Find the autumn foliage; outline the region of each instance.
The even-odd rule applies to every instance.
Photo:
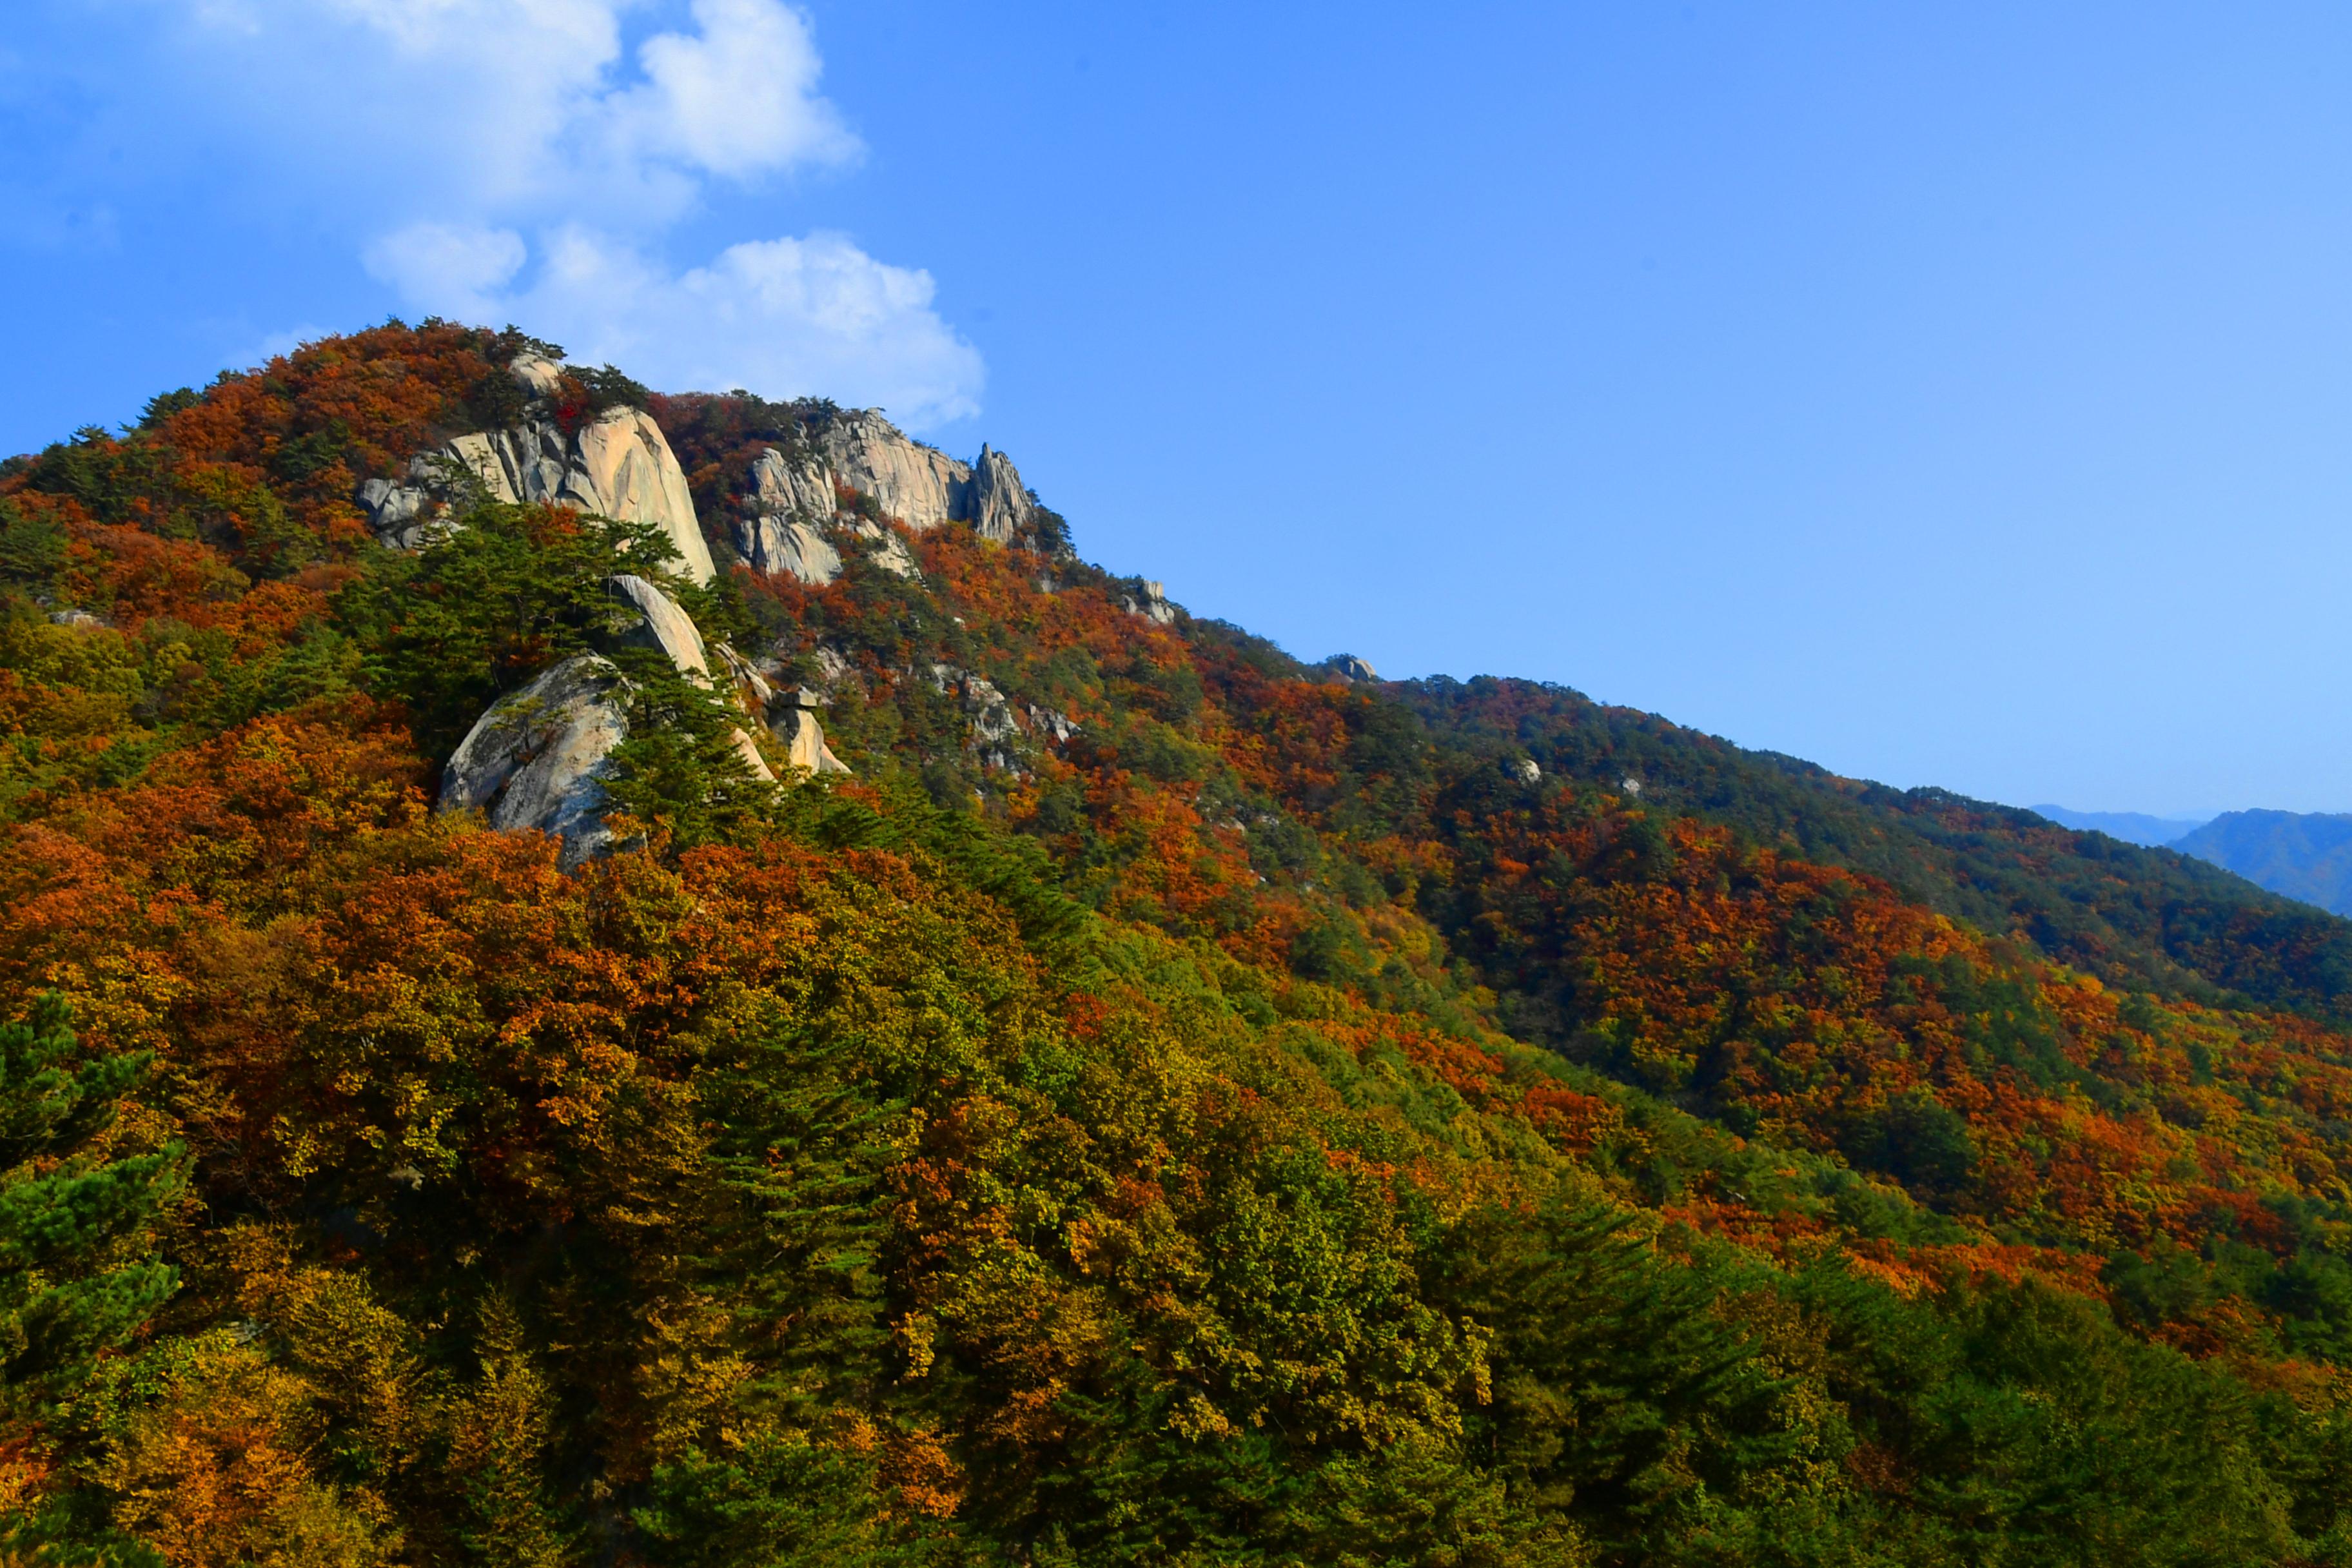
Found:
[[[2352,1053],[2328,968],[2341,932],[2221,884],[1949,801],[1897,801],[1539,688],[1349,685],[1225,625],[1132,614],[1133,588],[1057,549],[1058,523],[1008,549],[951,526],[907,537],[924,575],[898,578],[861,553],[825,587],[742,573],[688,605],[705,626],[829,694],[825,731],[857,774],[665,817],[658,789],[629,848],[565,875],[551,842],[432,810],[438,767],[469,710],[580,637],[616,538],[566,512],[485,512],[463,568],[383,551],[351,498],[439,439],[504,418],[516,337],[428,323],[335,338],[0,470],[0,1508],[14,1561],[191,1563],[2314,1563],[2347,1560]],[[803,439],[824,405],[653,398],[715,538],[755,453]],[[599,372],[579,399],[641,395]]]

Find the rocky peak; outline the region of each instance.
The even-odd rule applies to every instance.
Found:
[[[984,444],[969,482],[965,500],[965,512],[980,535],[1001,543],[1008,542],[1032,521],[1035,509],[1012,462],[1002,453]]]
[[[908,437],[874,409],[834,415],[811,429],[805,447],[764,448],[751,463],[731,525],[738,558],[759,572],[789,574],[816,586],[837,579],[842,561],[824,535],[845,530],[874,542],[877,564],[902,575],[915,575],[915,562],[901,545],[868,520],[843,514],[838,499],[844,489],[869,497],[882,514],[919,533],[952,521],[969,522],[983,538],[1008,543],[1034,522],[1037,508],[1013,462],[1002,452],[984,445],[975,464],[967,464]]]
[[[561,363],[530,350],[517,355],[509,364],[509,374],[521,385],[527,395],[539,399],[553,399],[560,392],[562,371]]]
[[[459,479],[471,479],[495,501],[569,506],[587,513],[657,525],[668,536],[695,581],[708,584],[717,575],[682,470],[657,423],[642,409],[614,405],[572,429],[556,416],[554,399],[561,388],[562,367],[543,355],[519,355],[508,369],[530,399],[523,419],[512,426],[458,436],[438,449],[413,459],[404,482],[373,479],[361,486],[357,499],[383,541],[402,549],[420,546]]]

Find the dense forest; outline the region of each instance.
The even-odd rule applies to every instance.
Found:
[[[1346,661],[1314,665],[1086,563],[1042,505],[1003,540],[958,522],[919,528],[845,490],[833,576],[754,569],[731,534],[762,453],[802,454],[843,415],[826,404],[649,393],[616,372],[567,368],[545,404],[566,432],[616,407],[659,425],[720,571],[699,581],[657,529],[456,484],[446,518],[394,548],[354,499],[446,442],[522,416],[514,363],[552,346],[436,321],[332,338],[0,468],[0,1561],[113,1564],[2321,1564],[2352,1556],[2352,926],[2193,861],[1934,791],[1892,792],[1525,681],[1381,683]],[[611,847],[567,869],[557,839],[437,807],[446,767],[484,712],[564,659],[608,660],[632,695],[604,784]],[[607,586],[652,582],[763,687],[803,692],[845,771],[812,773],[728,685],[670,674]]]

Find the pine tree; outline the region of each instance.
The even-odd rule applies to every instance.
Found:
[[[147,1152],[110,1159],[99,1147],[121,1100],[148,1070],[146,1055],[83,1056],[62,999],[44,994],[24,1021],[0,1026],[0,1363],[14,1401],[71,1386],[94,1354],[123,1343],[177,1288],[176,1270],[154,1256],[153,1224],[182,1184],[184,1150],[176,1143]]]

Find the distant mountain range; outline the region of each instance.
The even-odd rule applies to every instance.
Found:
[[[2204,825],[2206,818],[2168,819],[2139,813],[2075,811],[2053,805],[2038,805],[2029,808],[2050,820],[2077,830],[2098,831],[2118,839],[2146,847],[2170,846]]]
[[[2352,912],[2352,814],[2298,814],[2266,809],[2226,813],[2171,843],[2171,847],[2220,865],[2269,889],[2340,914]]]
[[[2268,889],[2338,914],[2352,914],[2352,815],[2252,810],[2226,813],[2206,821],[2162,818],[2137,813],[2082,812],[2043,804],[2031,808],[2043,817],[2078,830],[2092,830],[2140,846],[2169,847],[2221,867]]]

